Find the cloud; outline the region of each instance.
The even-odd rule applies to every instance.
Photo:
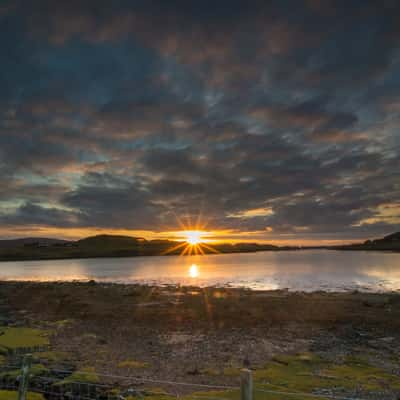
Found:
[[[27,226],[33,225],[42,226],[52,226],[56,225],[60,226],[69,227],[76,225],[77,216],[75,213],[52,207],[43,207],[37,204],[28,202],[22,205],[13,213],[8,213],[4,215],[0,215],[0,219],[4,225],[21,225],[21,223]]]
[[[257,238],[278,235],[354,237],[385,233],[398,229],[397,208],[385,208],[387,204],[398,204],[399,111],[396,101],[399,88],[399,5],[394,1],[381,8],[372,1],[363,2],[303,1],[226,1],[214,2],[160,1],[68,2],[42,0],[26,4],[15,2],[1,11],[0,43],[4,51],[0,81],[0,222],[6,226],[58,229],[63,226],[83,231],[90,228],[171,231],[178,228],[177,220],[182,215],[195,219],[200,212],[213,228],[256,233]]]
[[[323,99],[311,99],[313,100],[287,106],[283,105],[271,105],[255,107],[250,113],[251,116],[262,120],[271,126],[282,128],[284,127],[302,132],[308,138],[314,141],[329,142],[350,142],[365,139],[366,135],[354,128],[358,121],[358,116],[353,113],[345,111],[328,110]]]

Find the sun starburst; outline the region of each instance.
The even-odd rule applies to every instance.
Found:
[[[177,252],[181,248],[180,255],[203,255],[206,253],[219,253],[211,246],[206,244],[207,238],[211,233],[205,230],[205,225],[200,224],[200,217],[198,217],[195,225],[187,224],[190,226],[186,226],[178,220],[180,227],[181,225],[182,230],[176,232],[176,236],[184,240],[184,242],[180,242],[168,249],[164,254],[169,254],[173,252]]]

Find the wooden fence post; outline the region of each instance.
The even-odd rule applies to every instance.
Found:
[[[243,369],[241,372],[241,377],[240,381],[241,385],[241,400],[253,400],[253,388],[252,371],[248,369]]]
[[[30,367],[31,369],[32,360],[32,356],[28,353],[23,359],[19,384],[18,396],[18,400],[26,400],[29,381]]]

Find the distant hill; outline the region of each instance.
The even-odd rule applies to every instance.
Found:
[[[178,245],[185,242],[179,242],[168,240],[147,240],[141,237],[136,237],[104,234],[88,237],[75,241],[70,241],[54,239],[38,238],[29,238],[0,241],[0,260],[23,260],[46,259],[81,258],[104,257],[125,257],[159,255],[169,254],[168,255],[180,254],[184,247]],[[209,248],[203,247],[204,254],[213,252],[222,253],[251,252],[267,250],[278,250],[285,249],[266,244],[248,243],[239,243],[235,244],[223,243],[212,245],[213,250]]]
[[[43,246],[48,246],[58,244],[62,244],[69,243],[69,241],[65,240],[50,238],[30,237],[28,238],[22,238],[14,239],[0,240],[0,248],[8,248],[22,246],[28,246],[32,245]]]
[[[280,250],[280,247],[268,244],[250,243],[244,242],[242,243],[234,243],[236,244],[225,243],[215,244],[213,247],[218,251],[224,253],[231,253],[238,252],[238,253],[263,251],[272,250]]]
[[[31,238],[1,241],[0,250],[0,260],[22,260],[45,259],[80,258],[103,257],[116,257],[129,256],[146,255],[146,247],[147,241],[142,238],[112,235],[98,235],[75,241],[69,241],[54,239]]]
[[[125,257],[181,254],[185,243],[168,240],[147,240],[141,237],[136,237],[116,235],[97,235],[75,241],[71,241],[48,238],[27,238],[7,240],[0,240],[0,261],[15,260],[29,260],[52,259],[109,257]],[[268,244],[250,243],[216,243],[209,247],[202,247],[203,253],[237,253],[267,251],[300,250],[300,247],[280,247]],[[368,240],[363,243],[329,247],[315,247],[339,250],[375,250],[400,251],[400,231],[379,239]]]
[[[80,247],[99,247],[97,246],[114,247],[127,248],[137,246],[138,242],[139,243],[147,242],[144,238],[116,235],[108,235],[104,234],[102,235],[98,235],[85,238],[79,240],[74,243]]]
[[[383,237],[383,238],[368,240],[362,243],[358,243],[347,245],[338,246],[334,246],[335,249],[344,250],[367,250],[396,251],[400,251],[400,232],[397,232]]]
[[[400,243],[400,232],[397,232],[386,236],[381,239],[377,239],[372,242],[376,243],[384,243],[382,242],[390,243],[388,242],[395,243]]]

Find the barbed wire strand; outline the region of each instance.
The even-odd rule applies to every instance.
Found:
[[[333,395],[325,394],[320,394],[301,392],[291,392],[263,389],[255,389],[256,392],[262,392],[268,394],[284,394],[290,396],[307,396],[313,398],[323,398],[335,400],[366,400],[366,399],[351,397],[346,397]]]
[[[76,385],[85,384],[85,385],[103,389],[103,390],[108,389],[112,389],[113,387],[111,384],[109,385],[94,383],[74,381],[68,381],[66,384],[67,386],[72,385]],[[138,394],[143,393],[147,395],[155,395],[159,396],[161,395],[173,397],[179,397],[178,394],[173,394],[166,392],[158,392],[146,389],[141,390],[135,390],[135,393]],[[191,398],[209,400],[230,400],[222,397],[215,397],[205,396],[201,395],[191,395]],[[43,377],[36,377],[33,379],[37,379],[47,383],[54,382],[60,382],[55,379],[49,380]],[[32,384],[32,379],[31,382]]]
[[[101,388],[102,390],[111,389],[114,387],[110,384],[103,384],[91,382],[73,381],[69,381],[64,383],[66,387],[77,385],[78,386],[83,385],[97,388]],[[178,394],[173,394],[166,392],[158,392],[150,390],[143,388],[145,389],[139,390],[134,390],[138,394],[143,393],[147,395],[151,394],[152,395],[162,395],[174,397],[179,397]],[[44,382],[44,384],[59,383],[63,382],[57,379],[53,378],[36,376],[31,379],[31,384],[38,380],[39,381]],[[208,400],[230,400],[222,397],[214,397],[199,395],[191,395],[192,398]],[[63,385],[61,383],[60,387],[64,386]]]
[[[165,380],[161,380],[131,376],[125,376],[109,374],[96,373],[96,376],[116,379],[133,380],[140,382],[156,383],[172,385],[179,385],[193,387],[200,387],[213,389],[233,390],[237,390],[241,388],[239,386],[217,385],[200,384],[198,383],[184,382]],[[74,373],[78,374],[80,373],[84,374],[88,371],[68,371],[56,369],[50,369],[49,370],[54,372],[65,373]]]
[[[116,379],[131,380],[137,382],[142,382],[191,387],[198,387],[210,389],[233,390],[239,390],[240,386],[214,385],[166,380],[162,380],[131,376],[125,376],[109,374],[96,373],[97,376]],[[302,392],[292,392],[267,389],[263,389],[255,388],[255,392],[258,392],[272,394],[283,394],[289,396],[307,396],[311,398],[323,398],[335,400],[364,400],[360,398],[323,394],[319,394]],[[66,385],[77,385],[84,384],[88,386],[92,386],[102,388],[110,388],[113,386],[99,383],[80,381],[67,381]],[[6,376],[6,382],[0,379],[0,384],[2,387],[15,389],[18,386],[14,383],[18,380],[17,376],[15,380]],[[84,374],[88,372],[76,370],[64,370],[49,368],[48,371],[51,371],[70,375],[74,373],[77,374],[81,373]],[[60,379],[45,377],[35,376],[31,379],[36,379],[44,381],[47,383],[54,382],[60,382]],[[192,398],[210,400],[228,400],[223,398],[217,398],[202,396],[192,396]],[[2,369],[7,368],[17,370],[21,368],[21,366],[8,364],[1,366]],[[152,392],[144,389],[143,392],[147,393],[160,395],[160,393]],[[174,395],[167,393],[165,395],[178,397],[178,394]],[[56,394],[54,391],[47,394]],[[3,372],[7,375],[7,370]],[[274,385],[272,386],[281,387],[278,385]]]

